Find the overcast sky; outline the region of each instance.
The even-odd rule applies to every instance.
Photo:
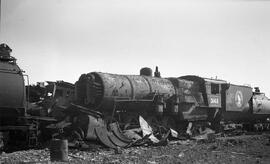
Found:
[[[184,1],[178,0],[2,0],[1,15],[1,26],[0,41],[8,44],[13,50],[12,55],[16,57],[20,66],[30,77],[31,83],[48,80],[62,80],[74,83],[82,73],[97,71],[124,74],[138,74],[141,67],[149,67],[154,68],[157,64],[163,77],[177,77],[189,74],[207,77],[217,77],[236,84],[249,84],[253,86],[260,86],[262,91],[270,95],[270,1],[258,0],[188,0]]]

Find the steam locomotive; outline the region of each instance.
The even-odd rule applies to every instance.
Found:
[[[109,120],[115,120],[121,123],[121,128],[129,128],[130,126],[138,124],[138,116],[141,115],[154,127],[164,127],[178,129],[186,127],[189,122],[195,122],[206,121],[212,124],[210,125],[217,130],[220,126],[220,122],[227,122],[232,121],[238,123],[242,123],[249,126],[258,123],[268,123],[270,115],[270,100],[257,87],[253,93],[253,88],[248,86],[231,84],[223,80],[206,78],[191,75],[174,78],[161,78],[157,66],[153,77],[151,68],[142,68],[139,75],[121,75],[97,72],[93,72],[86,74],[82,74],[75,85],[75,92],[78,103],[92,110],[96,110],[105,114]]]
[[[186,129],[188,122],[209,122],[213,128],[219,129],[221,122],[230,122],[241,123],[250,126],[257,123],[263,123],[268,126],[270,115],[270,100],[257,87],[253,92],[253,88],[247,86],[231,84],[223,80],[205,78],[190,75],[186,76],[166,78],[161,78],[157,66],[153,77],[151,68],[142,68],[139,75],[121,75],[97,72],[93,72],[86,74],[82,74],[79,79],[75,84],[75,99],[74,103],[83,107],[84,110],[89,110],[88,115],[94,111],[102,114],[107,122],[117,121],[122,129],[127,129],[138,125],[138,115],[143,116],[154,129],[166,128],[179,129]],[[15,58],[9,55],[12,50],[5,44],[0,44],[0,148],[8,142],[16,146],[20,143],[30,146],[36,146],[41,133],[40,128],[43,122],[49,123],[57,120],[46,117],[40,117],[27,114],[27,100],[24,76],[23,72],[17,64]],[[65,94],[61,92],[62,98],[67,97],[74,91],[72,86]],[[57,88],[52,89],[57,93]],[[91,127],[90,123],[84,123]],[[103,132],[98,136],[102,137]]]
[[[24,78],[23,72],[16,63],[16,59],[10,55],[12,50],[5,44],[0,44],[0,76],[1,80],[0,87],[0,127],[1,147],[3,147],[8,138],[13,141],[14,145],[20,141],[25,142],[30,142],[27,144],[35,144],[33,139],[36,138],[37,131],[36,124],[32,122],[30,123],[25,116],[26,116],[26,98]]]
[[[1,44],[0,47],[0,150],[7,148],[15,149],[19,148],[34,147],[38,144],[38,136],[40,132],[39,126],[40,127],[42,120],[46,119],[46,118],[31,116],[27,114],[28,105],[27,100],[24,76],[29,77],[25,75],[16,62],[16,58],[15,58],[9,54],[13,51],[9,46],[5,44]]]

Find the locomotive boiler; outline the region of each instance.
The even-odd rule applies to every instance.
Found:
[[[153,77],[151,68],[142,68],[139,75],[120,75],[97,72],[93,72],[81,75],[75,86],[75,92],[78,103],[89,108],[102,112],[111,119],[115,119],[122,124],[124,128],[132,124],[136,124],[137,116],[142,115],[153,126],[180,129],[186,126],[188,122],[195,122],[206,121],[210,122],[214,129],[218,127],[221,121],[234,121],[242,123],[246,122],[250,123],[261,122],[266,122],[270,116],[270,100],[257,88],[254,93],[252,88],[248,86],[236,85],[231,84],[223,80],[205,78],[189,75],[176,78],[161,78],[157,67]]]
[[[147,76],[129,75],[120,75],[105,73],[93,72],[85,75],[82,75],[76,85],[78,92],[77,92],[78,102],[85,103],[88,107],[96,109],[107,112],[112,110],[115,103],[120,102],[122,103],[127,102],[136,102],[127,108],[130,110],[139,110],[136,105],[138,105],[141,101],[145,102],[149,102],[158,101],[161,105],[163,101],[167,101],[172,95],[175,95],[176,91],[171,81],[167,79],[160,78]],[[157,95],[163,95],[159,101],[155,99]],[[162,109],[159,110],[162,112]]]
[[[8,147],[6,146],[17,148],[21,146],[35,146],[37,143],[38,128],[38,124],[36,120],[26,115],[26,97],[24,77],[23,71],[19,67],[16,62],[16,58],[10,55],[12,50],[9,46],[5,44],[1,44],[0,47],[0,109],[0,150]]]
[[[5,123],[12,121],[11,117],[12,118],[15,118],[20,116],[24,116],[25,112],[25,87],[23,75],[22,71],[16,63],[16,59],[8,54],[12,51],[11,50],[7,45],[3,44],[1,45],[0,56],[0,75],[1,79],[0,88],[1,92],[0,93],[0,103],[1,117],[0,115],[1,125],[7,124]]]

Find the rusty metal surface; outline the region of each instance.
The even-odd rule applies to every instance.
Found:
[[[86,139],[90,140],[94,140],[98,137],[95,134],[95,128],[98,127],[105,127],[105,124],[103,120],[92,116],[90,115],[88,115],[88,119],[89,119],[87,130]]]
[[[256,93],[253,97],[253,112],[254,114],[265,115],[267,114],[268,116],[270,113],[270,100],[264,95],[266,94],[260,93]]]
[[[53,139],[52,141],[51,139],[50,148],[50,160],[53,161],[60,161],[67,162],[68,160],[68,141],[66,140]]]
[[[118,124],[119,123],[114,122],[116,123],[111,123],[109,126],[110,129],[115,136],[120,140],[124,142],[128,143],[132,142],[132,140],[123,135],[123,134]]]
[[[116,123],[111,124],[108,129],[103,119],[99,118],[96,118],[90,115],[88,115],[89,120],[87,133],[86,138],[86,139],[91,140],[95,140],[97,139],[101,142],[106,146],[112,148],[121,147],[125,147],[129,145],[132,141],[125,137],[124,136],[120,130]]]
[[[202,77],[191,75],[186,75],[188,76],[183,76],[179,77],[179,79],[183,79],[193,81],[193,84],[191,88],[192,92],[198,103],[202,106],[206,106],[214,108],[220,108],[221,106],[221,94],[220,96],[221,89],[221,85],[226,84],[227,84],[227,82],[223,80],[215,79],[204,78]],[[218,90],[214,93],[212,93],[213,86],[217,86],[218,88]]]
[[[125,147],[129,145],[132,141],[127,139],[123,137],[123,133],[121,136],[122,136],[121,139],[117,136],[116,137],[115,132],[119,134],[121,133],[120,129],[115,129],[115,131],[111,131],[107,129],[110,129],[104,124],[105,125],[96,126],[94,129],[95,134],[98,139],[105,145],[111,148],[121,147]],[[114,126],[113,124],[112,126]],[[117,131],[119,132],[116,132]]]
[[[119,147],[125,147],[129,145],[129,142],[124,142],[117,137],[111,132],[108,131],[107,136],[108,134],[108,137],[113,144]]]
[[[96,128],[95,129],[95,134],[99,140],[100,141],[106,146],[110,148],[117,148],[117,146],[111,142],[112,141],[108,138],[107,131],[103,128],[105,127],[98,127]]]
[[[175,89],[171,81],[167,79],[161,78],[143,76],[135,75],[120,75],[104,73],[95,72],[87,74],[84,78],[80,78],[77,84],[78,84],[76,88],[83,88],[84,85],[87,90],[83,89],[77,90],[77,95],[87,95],[83,101],[90,106],[96,108],[101,106],[105,109],[112,108],[113,104],[113,100],[117,99],[126,100],[136,100],[151,99],[155,93],[162,94],[165,98],[171,96],[175,94]],[[87,93],[81,93],[85,91]]]
[[[66,140],[53,139],[52,141],[51,139],[50,148],[50,159],[51,161],[55,161],[68,162],[68,141]]]

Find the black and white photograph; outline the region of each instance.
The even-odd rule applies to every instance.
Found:
[[[19,163],[26,164],[90,163],[103,164],[221,164],[270,164],[270,0],[264,0],[0,0],[0,163],[7,164]]]

